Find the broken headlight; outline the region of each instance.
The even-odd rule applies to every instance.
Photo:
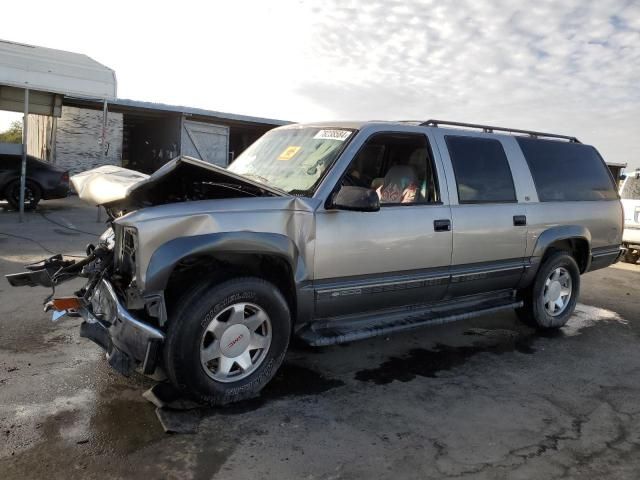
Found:
[[[105,246],[109,249],[113,249],[115,245],[115,233],[112,227],[110,227],[100,236],[99,240],[100,244],[107,245]]]
[[[127,277],[129,281],[135,276],[135,270],[136,256],[138,244],[137,237],[137,230],[133,227],[126,226],[122,227],[116,225],[115,245],[116,251],[116,269],[122,276]]]
[[[104,285],[101,281],[96,287],[91,298],[91,305],[94,316],[100,320],[110,324],[115,321],[116,313],[116,306],[108,292],[105,289]]]

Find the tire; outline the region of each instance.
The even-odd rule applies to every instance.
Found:
[[[575,310],[580,287],[580,271],[574,258],[567,251],[556,251],[548,256],[540,267],[533,283],[529,288],[520,293],[525,306],[516,310],[519,318],[528,325],[539,329],[556,329],[565,325]],[[565,297],[562,293],[566,293],[567,285],[570,293]],[[558,303],[551,301],[559,295]],[[563,307],[559,307],[559,303],[563,303]],[[545,294],[546,299],[550,301],[545,303]],[[550,310],[556,310],[552,314]],[[553,283],[558,282],[559,286]]]
[[[203,285],[181,299],[170,321],[163,353],[166,372],[173,385],[196,400],[215,406],[236,402],[258,396],[263,387],[272,379],[283,360],[288,347],[291,331],[291,320],[288,304],[279,290],[273,285],[261,279],[250,277],[227,280],[223,283]],[[253,349],[257,345],[264,347]]]
[[[34,210],[39,202],[42,194],[41,189],[36,183],[30,180],[26,180],[25,185],[25,201],[24,210]],[[5,189],[4,196],[13,209],[19,210],[20,198],[20,180],[15,180],[9,183]]]
[[[625,254],[623,258],[624,262],[627,263],[636,264],[640,258],[640,253],[636,250],[629,249]]]

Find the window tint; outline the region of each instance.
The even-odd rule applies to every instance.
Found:
[[[527,161],[536,186],[540,201],[580,201],[617,199],[614,183],[608,169],[595,149],[587,145],[559,141],[518,138],[517,140]]]
[[[506,155],[500,142],[496,140],[463,136],[446,136],[446,141],[452,163],[457,184],[459,203],[492,203],[515,202],[516,198],[513,180]]]
[[[436,177],[427,139],[424,135],[418,134],[392,133],[382,133],[371,136],[356,155],[347,170],[342,184],[358,186],[374,189],[379,195],[381,205],[398,204],[433,203],[439,201],[436,185]]]

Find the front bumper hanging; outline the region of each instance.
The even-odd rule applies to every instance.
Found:
[[[143,373],[152,374],[156,369],[160,348],[165,339],[165,334],[159,329],[139,319],[125,308],[104,272],[100,270],[99,277],[88,275],[97,280],[90,280],[82,296],[60,298],[45,302],[45,311],[54,310],[52,319],[56,320],[64,315],[83,318],[80,331],[80,335],[93,341],[105,350],[109,364],[123,375],[129,375],[133,369],[140,366]],[[61,255],[56,255],[35,264],[26,266],[28,271],[5,276],[12,286],[41,286],[55,288],[58,284],[80,275],[85,276],[83,269],[90,268],[92,264],[103,252],[96,249],[84,259],[77,262],[73,260],[64,260]]]
[[[160,347],[165,339],[165,334],[160,330],[138,319],[123,306],[111,284],[108,280],[102,279],[96,287],[92,299],[91,304],[77,311],[84,320],[81,326],[81,336],[90,339],[102,347],[107,353],[107,358],[111,366],[124,375],[129,375],[132,369],[140,364],[142,373],[151,374],[155,371]],[[100,312],[95,312],[95,308],[100,308]]]

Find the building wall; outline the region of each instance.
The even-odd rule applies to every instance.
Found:
[[[121,113],[109,112],[107,126],[106,142],[108,147],[106,158],[101,145],[103,116],[103,111],[64,106],[61,117],[56,119],[38,115],[29,115],[29,141],[28,150],[29,154],[50,162],[57,165],[73,174],[103,165],[121,165],[122,153],[123,125],[123,117]]]
[[[108,113],[106,141],[108,147],[106,158],[101,144],[102,133],[103,115],[102,111],[63,106],[62,115],[57,121],[55,161],[56,165],[68,170],[73,174],[103,165],[120,165],[122,156],[123,117],[121,113]]]
[[[30,114],[28,117],[28,138],[27,149],[28,155],[47,161],[51,161],[55,156],[55,126],[57,122],[57,118],[49,116]]]

